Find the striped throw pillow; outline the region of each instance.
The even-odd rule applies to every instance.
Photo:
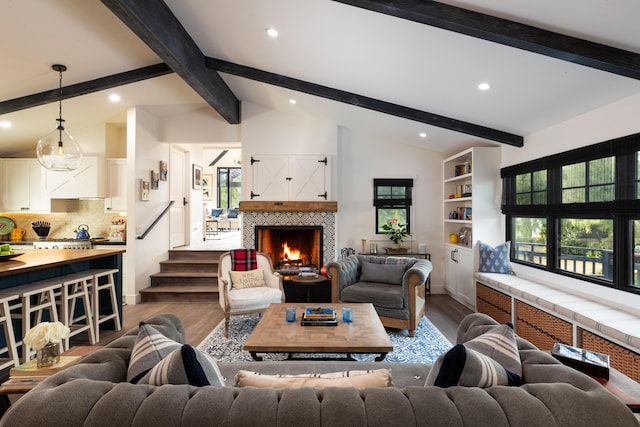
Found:
[[[133,347],[127,373],[127,381],[131,383],[136,383],[154,367],[158,363],[175,349],[178,349],[183,345],[165,336],[151,325],[141,322],[139,326],[139,331]]]
[[[441,387],[460,386],[480,387],[484,388],[499,385],[519,385],[522,377],[522,367],[517,346],[516,337],[512,324],[508,323],[497,327],[465,343],[458,344],[446,353],[439,356],[428,375],[425,385],[433,385]]]
[[[150,370],[145,376],[140,379],[139,383],[144,384],[150,384],[158,386],[166,384],[187,384],[200,387],[201,386],[211,385],[221,387],[225,385],[224,379],[215,361],[207,354],[187,344],[173,351]]]

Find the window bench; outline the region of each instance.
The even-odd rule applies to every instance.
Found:
[[[487,314],[502,323],[512,321],[518,335],[528,340],[542,350],[550,351],[555,343],[559,342],[609,354],[611,366],[640,383],[640,316],[555,288],[513,275],[475,272],[477,311]]]

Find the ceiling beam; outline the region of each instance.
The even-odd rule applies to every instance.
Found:
[[[482,138],[518,147],[523,147],[523,137],[521,136],[459,120],[407,107],[344,91],[249,67],[213,58],[206,57],[206,66],[214,70],[313,95],[387,114]]]
[[[89,81],[63,87],[62,91],[58,88],[48,91],[0,102],[0,114],[4,114],[31,108],[58,101],[61,99],[67,99],[100,91],[165,75],[173,72],[165,63],[158,64],[108,76]]]
[[[163,0],[100,0],[109,9],[124,23],[188,84],[212,107],[230,124],[238,124],[240,120],[240,102],[219,75],[204,66],[204,56],[194,41]]]
[[[578,64],[635,79],[640,79],[640,54],[538,28],[528,25],[480,13],[433,1],[417,0],[333,0],[338,2],[451,31],[548,56],[553,58]]]

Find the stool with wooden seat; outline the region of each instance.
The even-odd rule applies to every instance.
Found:
[[[85,331],[88,333],[89,341],[92,346],[96,343],[95,332],[92,313],[92,307],[90,293],[90,288],[93,284],[94,280],[94,275],[88,270],[59,277],[62,282],[62,289],[59,295],[60,314],[61,322],[71,330],[69,336],[63,340],[63,346],[64,350],[68,350],[70,346],[70,338]],[[82,306],[79,305],[78,302],[82,302]]]
[[[7,354],[7,358],[0,358],[0,370],[10,367],[18,366],[20,362],[11,315],[11,306],[17,306],[21,304],[19,295],[10,289],[6,290],[0,291],[0,323],[2,323],[6,346],[0,349],[0,354]]]
[[[99,340],[99,330],[100,324],[113,319],[117,331],[121,331],[121,321],[118,309],[114,275],[118,273],[119,269],[93,269],[86,272],[94,275],[94,279],[90,287],[90,292],[92,304],[92,311],[96,343]],[[106,291],[102,294],[107,294],[110,301],[111,313],[100,314],[100,291]]]
[[[19,301],[9,305],[12,317],[21,319],[23,336],[34,325],[42,321],[45,309],[48,313],[50,321],[54,322],[58,321],[57,309],[55,296],[56,292],[60,292],[62,284],[60,278],[55,278],[36,282],[11,288],[10,291],[18,295]],[[19,339],[16,344],[22,347],[21,363],[26,363],[35,353],[23,339]],[[19,309],[22,310],[18,313],[14,312]],[[32,315],[35,317],[32,322]]]

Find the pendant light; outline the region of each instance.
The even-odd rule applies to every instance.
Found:
[[[55,120],[59,123],[56,128],[39,140],[37,144],[36,151],[37,157],[42,166],[49,170],[62,171],[68,171],[77,169],[81,164],[83,155],[80,147],[78,143],[64,128],[64,120],[62,117],[62,73],[68,69],[65,65],[55,64],[51,68],[59,73],[59,118]]]

